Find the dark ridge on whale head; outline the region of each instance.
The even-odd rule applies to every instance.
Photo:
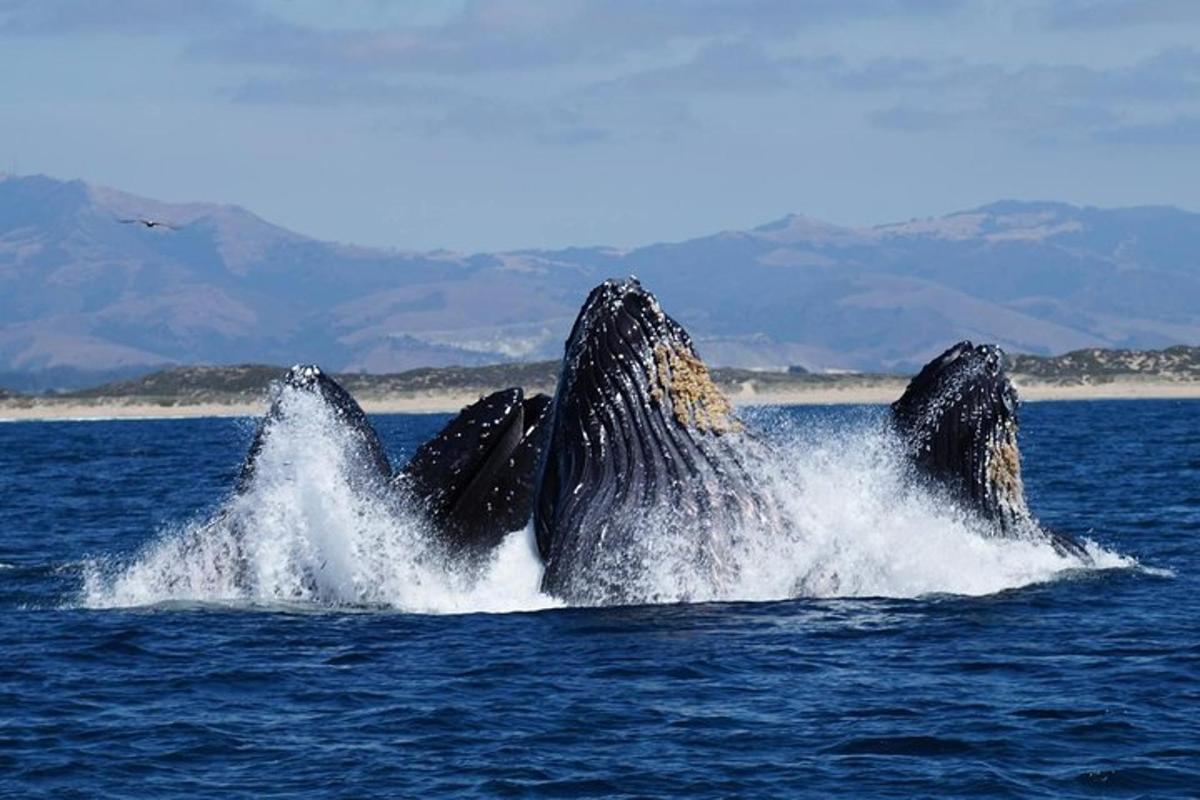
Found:
[[[1049,532],[1038,526],[1025,500],[1018,444],[1018,395],[1005,370],[1004,352],[996,345],[976,345],[963,340],[932,360],[913,378],[901,398],[891,405],[891,418],[911,462],[928,481],[964,505],[995,523],[1002,534],[1014,537],[1047,536],[1060,552],[1085,557],[1086,550],[1066,534]]]
[[[630,587],[645,565],[642,560],[655,533],[646,521],[662,511],[687,535],[697,561],[719,581],[731,534],[745,514],[757,508],[739,448],[741,426],[727,398],[716,387],[684,328],[664,313],[657,300],[634,278],[605,282],[589,293],[568,339],[553,407],[553,426],[543,467],[535,513],[538,544],[546,564],[543,589],[574,603],[630,602],[645,599]]]
[[[286,411],[286,400],[289,393],[300,392],[318,396],[332,415],[344,428],[349,438],[352,466],[360,475],[387,480],[391,474],[390,463],[374,429],[370,424],[364,411],[348,392],[317,365],[295,365],[282,378],[271,386],[271,405],[261,421],[238,479],[238,491],[244,490],[253,478],[258,457],[266,437],[273,428],[283,421]]]
[[[494,393],[461,410],[436,436],[421,446],[397,477],[397,485],[420,504],[452,549],[483,552],[498,544],[505,535],[526,525],[532,514],[535,474],[548,435],[550,398],[544,394],[525,399],[522,389],[512,388]]]

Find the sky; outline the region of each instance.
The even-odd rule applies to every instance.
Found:
[[[1193,0],[535,0],[424,2],[368,0],[0,0],[0,171],[84,179],[162,200],[237,203],[278,224],[317,238],[410,250],[476,251],[603,244],[624,247],[750,228],[794,212],[837,224],[867,225],[949,213],[1008,197],[1110,206],[1165,204],[1200,210],[1200,3]]]

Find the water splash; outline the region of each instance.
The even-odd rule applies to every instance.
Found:
[[[441,549],[425,520],[355,472],[351,441],[318,398],[298,391],[284,398],[283,414],[265,436],[252,483],[243,493],[230,497],[212,518],[163,532],[125,564],[96,559],[85,565],[82,604],[93,608],[185,602],[387,608],[424,613],[531,610],[560,604],[539,591],[543,571],[530,528],[510,535],[485,563],[454,558]],[[834,427],[802,426],[779,414],[757,420],[772,453],[756,467],[757,482],[778,511],[772,523],[728,532],[720,547],[699,556],[695,533],[679,528],[666,509],[647,511],[641,551],[610,556],[637,564],[627,595],[638,602],[772,600],[796,597],[910,597],[938,593],[980,595],[1049,580],[1086,565],[1041,541],[1004,539],[990,535],[987,525],[938,497],[916,490],[891,438],[869,420]],[[1134,567],[1136,562],[1088,543],[1093,569]]]
[[[1086,542],[1092,565],[1059,553],[1042,539],[1019,540],[997,537],[989,524],[942,497],[918,489],[894,438],[871,419],[834,427],[798,426],[790,417],[761,418],[756,427],[767,427],[771,455],[756,466],[756,483],[778,508],[778,521],[768,529],[756,528],[736,532],[723,559],[728,567],[713,581],[707,565],[699,572],[689,565],[705,562],[680,556],[696,547],[686,531],[672,529],[668,520],[654,519],[659,535],[642,537],[652,548],[640,589],[647,597],[663,600],[774,600],[795,597],[874,597],[907,598],[931,594],[983,595],[1053,579],[1070,570],[1136,567],[1135,561]]]
[[[92,607],[136,606],[176,601],[387,607],[420,612],[502,611],[541,608],[555,603],[538,592],[542,574],[530,531],[510,535],[486,565],[454,558],[441,550],[422,517],[398,504],[363,474],[353,455],[355,444],[320,399],[310,393],[290,391],[281,395],[280,418],[266,431],[252,480],[244,492],[231,496],[211,519],[164,532],[125,565],[93,560],[84,571],[83,604]]]

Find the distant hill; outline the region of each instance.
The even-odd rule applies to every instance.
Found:
[[[755,229],[627,250],[597,247],[490,254],[420,253],[371,249],[318,241],[273,225],[236,206],[162,203],[101,187],[38,176],[0,176],[0,387],[34,390],[83,386],[181,364],[320,362],[335,371],[393,373],[424,366],[480,366],[497,362],[557,359],[571,322],[588,289],[604,277],[636,274],[696,336],[701,353],[712,364],[777,369],[799,364],[809,368],[908,373],[952,342],[965,338],[996,342],[1010,351],[1046,354],[1093,348],[1145,349],[1200,343],[1200,215],[1171,208],[1094,209],[1055,203],[1003,202],[942,217],[867,228],[843,228],[792,215]],[[149,216],[178,225],[178,231],[118,223],[130,216]]]

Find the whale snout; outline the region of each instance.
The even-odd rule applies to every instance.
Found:
[[[284,376],[283,380],[286,385],[299,389],[310,389],[316,387],[323,376],[321,368],[314,364],[298,364],[291,367]]]

